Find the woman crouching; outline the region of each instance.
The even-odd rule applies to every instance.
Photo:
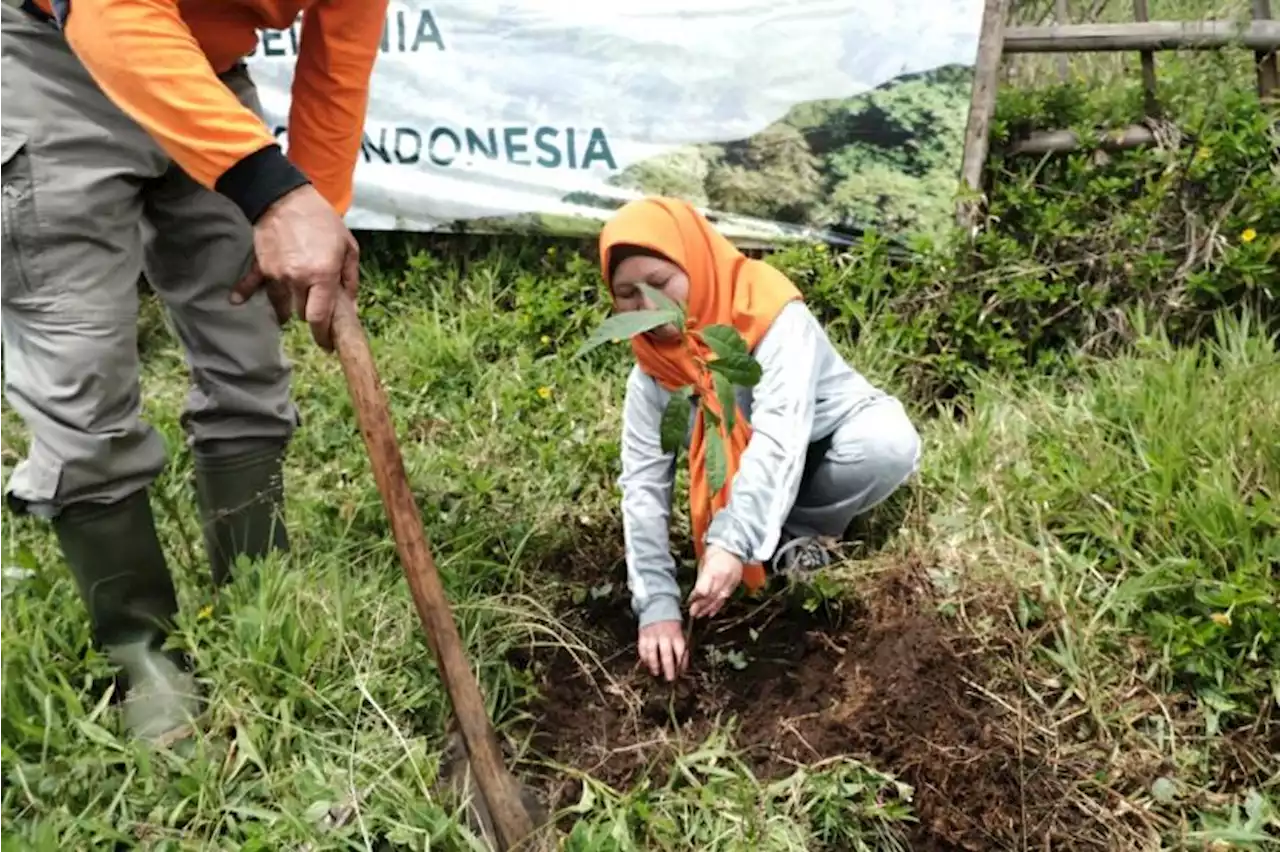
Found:
[[[604,227],[600,239],[602,271],[617,312],[655,308],[639,286],[646,283],[684,308],[686,331],[664,325],[631,339],[636,362],[627,381],[621,447],[621,489],[628,582],[639,627],[638,654],[653,674],[673,681],[686,665],[681,599],[669,543],[669,522],[675,474],[675,454],[662,451],[661,422],[672,391],[690,384],[716,408],[710,377],[701,373],[693,354],[707,361],[706,345],[686,332],[720,323],[735,328],[762,369],[754,388],[738,390],[736,423],[726,442],[727,485],[714,495],[707,481],[703,416],[697,407],[685,440],[689,451],[691,517],[699,563],[697,581],[688,601],[691,618],[715,616],[741,583],[754,591],[766,582],[766,566],[778,573],[809,572],[829,564],[832,555],[821,539],[841,539],[854,518],[885,500],[918,469],[920,437],[899,401],[871,384],[838,354],[793,283],[775,268],[744,256],[688,203],[670,198],[646,198],[626,204]]]

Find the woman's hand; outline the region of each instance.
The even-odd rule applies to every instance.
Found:
[[[665,674],[666,680],[670,682],[683,673],[687,665],[686,646],[682,622],[678,620],[656,621],[639,630],[638,648],[640,658],[654,676]]]
[[[696,585],[690,596],[690,614],[692,618],[709,617],[716,615],[741,582],[744,568],[742,560],[722,548],[710,544],[704,554]]]

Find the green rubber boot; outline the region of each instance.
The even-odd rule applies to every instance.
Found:
[[[240,553],[257,560],[273,550],[287,552],[289,547],[284,515],[283,472],[284,444],[273,441],[235,453],[219,453],[216,447],[197,448],[194,455],[196,491],[203,522],[203,533],[215,586],[222,586],[230,580],[236,559]]]
[[[63,510],[52,522],[63,554],[74,577],[91,620],[94,641],[119,669],[125,726],[131,735],[150,741],[170,742],[193,730],[194,719],[202,709],[196,683],[180,653],[162,649],[178,608],[174,587],[156,531],[148,492],[144,489],[117,503],[72,505]]]

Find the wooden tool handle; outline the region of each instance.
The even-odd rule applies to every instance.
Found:
[[[479,790],[493,818],[501,849],[509,849],[533,833],[533,824],[520,797],[518,784],[507,770],[477,682],[470,667],[431,553],[422,521],[409,486],[385,392],[379,378],[373,356],[352,300],[343,294],[334,315],[332,333],[370,459],[376,483],[387,512],[403,570],[428,641],[459,724]]]

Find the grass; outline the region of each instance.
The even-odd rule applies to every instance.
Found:
[[[1275,848],[1277,784],[1275,708],[1280,689],[1275,581],[1280,503],[1280,363],[1273,340],[1246,322],[1222,319],[1216,338],[1195,348],[1174,348],[1152,328],[1127,357],[1087,364],[1072,385],[985,379],[957,418],[915,404],[927,447],[905,526],[885,548],[844,563],[821,595],[870,599],[875,574],[908,560],[925,567],[944,623],[984,652],[992,672],[983,689],[1023,766],[1031,760],[1082,813],[1080,848]],[[118,737],[101,658],[90,653],[83,610],[45,527],[5,515],[3,738],[5,842],[17,848],[478,849],[439,777],[450,712],[408,596],[337,363],[317,352],[299,327],[287,335],[304,423],[290,456],[287,479],[293,552],[287,559],[242,568],[240,580],[216,600],[206,582],[178,417],[186,387],[183,360],[154,303],[143,315],[145,414],[164,434],[175,460],[157,484],[157,513],[181,594],[183,634],[212,690],[212,713],[195,755],[153,754]],[[398,275],[369,268],[370,330],[380,370],[388,386],[404,456],[462,633],[493,714],[524,774],[537,768],[527,735],[538,692],[556,689],[512,657],[572,653],[583,667],[599,666],[601,650],[567,611],[619,579],[615,468],[624,363],[618,351],[569,360],[587,322],[570,315],[558,340],[512,303],[517,289],[544,288],[552,300],[585,273],[575,257],[537,265],[499,253],[464,270],[420,258]],[[590,760],[541,770],[579,781],[566,849],[908,849],[929,790],[903,787],[903,768],[863,755],[836,755],[766,777],[741,753],[727,717],[621,787],[590,778]],[[867,325],[858,341],[840,341],[855,364],[893,390],[894,353]],[[23,450],[24,430],[7,408],[2,442],[6,472]],[[993,839],[990,849],[1038,846],[1026,834]]]
[[[1096,796],[1144,807],[1177,789],[1178,842],[1235,842],[1218,848],[1274,848],[1277,824],[1272,807],[1280,777],[1274,716],[1280,693],[1276,571],[1280,564],[1280,457],[1273,436],[1280,419],[1280,371],[1273,340],[1245,322],[1218,320],[1216,336],[1200,345],[1175,348],[1155,329],[1141,337],[1133,356],[1092,363],[1072,386],[989,382],[966,407],[964,420],[935,420],[936,462],[926,470],[926,491],[938,497],[927,535],[944,544],[966,577],[1014,577],[1018,623],[1038,639],[1022,664],[1031,714],[1057,736],[1069,734],[1099,750],[1092,763],[1104,769]],[[1225,797],[1259,802],[1251,829],[1215,834],[1218,817],[1204,813]]]
[[[1248,180],[1255,186],[1230,233],[1257,226],[1259,240],[1186,262],[1160,254],[1196,217],[1151,215],[1177,202],[1146,169],[1082,172],[1083,160],[996,183],[1008,221],[995,227],[974,291],[966,296],[953,265],[908,264],[895,272],[868,252],[843,262],[806,250],[782,255],[852,362],[875,382],[904,396],[926,440],[921,476],[868,526],[893,533],[885,544],[857,549],[818,582],[725,614],[729,634],[698,628],[695,696],[662,690],[633,670],[615,486],[625,356],[621,346],[570,359],[603,312],[594,264],[559,244],[509,243],[456,262],[424,250],[393,258],[385,239],[369,238],[362,313],[389,393],[404,458],[463,638],[513,763],[562,809],[565,850],[1276,849],[1280,825],[1280,601],[1280,358],[1265,322],[1238,310],[1214,316],[1214,333],[1197,343],[1138,310],[1239,303],[1242,288],[1267,294],[1274,235],[1265,179],[1221,151],[1265,149],[1258,111],[1225,97],[1253,85],[1247,51],[1159,53],[1156,74],[1167,111],[1217,153],[1187,172],[1223,197],[1200,214],[1218,222]],[[145,414],[167,440],[173,463],[156,484],[154,503],[182,602],[180,641],[193,651],[213,706],[194,755],[153,754],[119,737],[105,660],[89,651],[85,614],[46,526],[4,513],[2,747],[4,849],[477,849],[448,778],[449,709],[407,591],[339,367],[294,326],[287,337],[303,421],[287,465],[291,556],[241,568],[236,584],[215,597],[209,586],[178,417],[186,391],[185,363],[155,301],[145,300],[141,322]],[[1087,123],[1126,124],[1140,113],[1136,55],[1072,56],[1068,80],[1088,79]],[[1240,15],[1243,1],[1151,0],[1153,20]],[[1080,315],[1024,355],[999,358],[1066,300]],[[1068,350],[1094,321],[1124,331],[1106,361]],[[6,407],[0,451],[6,475],[25,449],[26,431]],[[1020,81],[1056,81],[1056,57],[1022,57],[1008,64]],[[1114,276],[1061,277],[1099,254]],[[938,402],[922,377],[940,369],[956,398]],[[1180,292],[1222,286],[1223,298],[1187,306]],[[1102,19],[1128,20],[1128,4],[1111,4]],[[1027,264],[1023,242],[1049,247]],[[689,531],[678,501],[675,541]],[[1001,94],[1016,115],[1017,89]]]

